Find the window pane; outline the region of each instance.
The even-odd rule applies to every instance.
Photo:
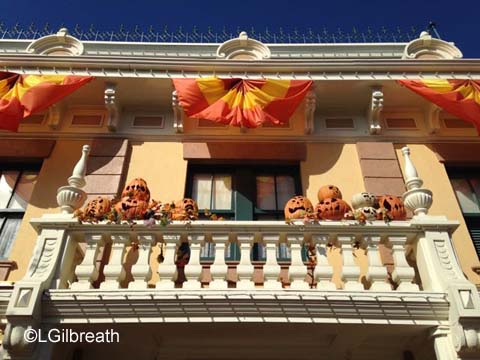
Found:
[[[17,233],[19,227],[22,220],[21,218],[8,218],[4,219],[0,219],[0,225],[4,221],[3,227],[0,234],[0,258],[4,259],[8,257],[10,250]]]
[[[480,200],[480,178],[472,178],[474,179],[470,179],[470,183],[472,186],[476,195],[477,201],[478,203]]]
[[[454,188],[459,202],[463,213],[480,213],[480,207],[479,209],[478,201],[469,184],[467,180],[463,179],[453,179],[451,180],[453,188]]]
[[[11,200],[8,206],[10,208],[21,209],[25,210],[30,200],[30,198],[37,180],[38,174],[35,172],[23,172],[16,186],[14,195]]]
[[[212,176],[209,174],[196,174],[193,178],[193,182],[192,197],[197,203],[198,207],[202,210],[211,208],[210,200],[211,198],[211,186]]]
[[[295,184],[293,176],[277,176],[276,180],[277,190],[277,199],[278,203],[277,210],[283,210],[285,205],[289,199],[296,195],[295,192]]]
[[[214,175],[214,194],[213,199],[212,210],[230,210],[232,207],[232,180],[231,176],[227,175]]]
[[[19,175],[19,171],[5,171],[1,173],[0,180],[0,208],[7,208],[16,182]]]
[[[256,207],[263,210],[276,210],[275,199],[275,185],[273,176],[257,176],[256,179]]]

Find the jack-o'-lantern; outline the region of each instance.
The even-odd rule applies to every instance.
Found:
[[[365,207],[375,207],[375,206],[377,202],[376,196],[372,193],[366,192],[363,192],[353,195],[351,202],[353,209],[359,209]]]
[[[122,219],[127,220],[142,219],[144,218],[149,206],[148,202],[141,200],[133,198],[128,197],[124,197],[115,206],[115,210],[121,215]]]
[[[288,201],[285,206],[284,210],[285,220],[296,219],[303,219],[307,215],[313,213],[313,206],[309,199],[303,196],[295,196]]]
[[[384,217],[384,213],[387,216],[392,220],[406,220],[407,214],[403,202],[400,197],[389,195],[384,195],[379,198],[379,218]]]
[[[148,202],[150,199],[150,193],[149,189],[145,180],[141,178],[136,178],[131,181],[124,189],[122,193],[122,198],[126,197],[130,197],[138,200],[142,200]]]
[[[189,198],[184,198],[184,199],[176,201],[174,209],[172,211],[172,220],[198,220],[198,206],[194,200]]]
[[[318,203],[315,208],[315,211],[319,220],[340,220],[344,218],[347,213],[351,211],[351,208],[344,200],[336,198],[326,198]]]
[[[377,209],[373,207],[366,206],[355,210],[355,212],[360,219],[361,220],[365,221],[365,220],[369,221],[376,220],[377,218]]]
[[[100,219],[111,210],[111,202],[108,198],[99,196],[98,197],[90,201],[86,206],[84,210],[84,214],[88,217],[92,217],[96,219]]]
[[[320,188],[317,195],[318,199],[319,203],[320,202],[328,198],[331,198],[342,199],[342,194],[340,190],[337,186],[333,185],[325,185]]]

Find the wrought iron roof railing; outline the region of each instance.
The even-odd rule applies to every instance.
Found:
[[[375,30],[369,27],[361,30],[355,28],[345,31],[339,28],[334,31],[330,31],[325,28],[319,29],[308,28],[301,30],[295,28],[288,30],[281,28],[273,32],[269,29],[259,30],[254,28],[246,29],[240,27],[233,29],[212,30],[211,26],[201,32],[196,26],[187,32],[182,26],[172,30],[166,26],[161,30],[155,28],[151,26],[147,29],[138,26],[127,28],[121,24],[117,30],[100,30],[91,25],[86,29],[77,24],[73,28],[69,27],[69,33],[80,40],[87,41],[149,42],[192,43],[221,43],[238,36],[241,31],[245,30],[250,37],[265,43],[363,43],[396,42],[408,42],[418,37],[420,29],[413,26],[408,29],[402,29],[398,27],[390,30],[384,27]],[[55,28],[47,23],[42,27],[32,24],[25,26],[18,24],[10,26],[0,22],[0,39],[35,39],[55,33],[63,24]]]

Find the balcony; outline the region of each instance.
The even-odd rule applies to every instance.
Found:
[[[65,189],[70,195],[58,195],[64,214],[47,214],[31,221],[39,236],[26,276],[15,285],[6,313],[8,322],[4,344],[11,357],[33,353],[32,345],[18,340],[17,334],[29,327],[89,324],[163,324],[165,331],[179,331],[167,324],[237,323],[239,327],[265,323],[274,327],[281,323],[301,326],[323,324],[323,331],[337,333],[358,331],[355,326],[362,326],[363,331],[374,334],[372,341],[389,332],[384,325],[392,326],[413,338],[426,336],[433,342],[437,358],[451,359],[441,354],[476,354],[479,343],[480,299],[474,286],[466,280],[457,262],[451,242],[451,235],[459,223],[440,216],[427,216],[432,194],[424,188],[405,150],[406,161],[407,191],[405,201],[415,215],[409,221],[370,221],[362,224],[354,220],[286,223],[279,221],[210,221],[174,222],[164,225],[140,220],[136,224],[80,223],[71,213],[75,207],[75,194],[80,194],[82,166],[77,166]],[[183,243],[188,243],[189,259],[182,262],[178,255]],[[236,261],[225,254],[233,246],[240,250]],[[252,257],[254,249],[263,249],[264,256]],[[304,257],[307,246],[316,260]],[[207,246],[212,256],[204,257]]]

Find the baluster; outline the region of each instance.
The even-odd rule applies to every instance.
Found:
[[[163,234],[163,240],[165,243],[164,260],[158,267],[159,280],[156,285],[156,289],[173,289],[175,286],[175,281],[177,274],[177,267],[175,263],[177,247],[180,241],[181,235],[179,234]]]
[[[330,290],[336,290],[336,286],[331,280],[333,275],[333,271],[332,266],[328,263],[327,254],[328,235],[311,235],[315,246],[316,252],[317,262],[314,273],[314,278],[317,283],[317,289],[329,291]]]
[[[214,233],[212,236],[212,240],[215,245],[215,254],[214,263],[210,267],[210,271],[212,279],[209,285],[209,289],[228,289],[228,284],[226,280],[228,269],[228,267],[225,262],[225,252],[226,248],[229,238],[228,234]]]
[[[189,234],[188,238],[190,249],[190,254],[189,263],[185,267],[185,274],[187,281],[183,283],[183,289],[201,289],[201,282],[200,282],[202,271],[202,266],[200,263],[200,252],[202,243],[205,239],[205,235],[201,234]]]
[[[415,276],[415,272],[413,268],[409,265],[406,259],[405,245],[408,237],[402,236],[389,236],[388,239],[392,246],[392,253],[395,267],[392,273],[392,280],[398,284],[397,291],[405,291],[414,292],[419,291],[419,285],[412,283]]]
[[[238,234],[237,237],[238,241],[240,244],[241,255],[240,262],[237,266],[237,274],[239,279],[236,285],[236,289],[252,289],[256,286],[252,280],[253,278],[254,268],[251,262],[250,253],[254,238],[254,234]]]
[[[273,290],[276,289],[282,289],[282,284],[280,280],[280,275],[281,267],[278,265],[276,253],[276,248],[280,238],[280,234],[263,234],[262,237],[266,247],[266,261],[263,267],[264,279],[264,288]]]
[[[309,284],[305,282],[305,278],[307,274],[307,268],[302,259],[302,247],[304,240],[304,234],[287,234],[287,241],[290,245],[291,253],[291,265],[289,266],[289,270],[290,288],[299,290],[304,289],[309,289]]]
[[[138,236],[139,250],[138,248],[139,254],[137,263],[132,266],[131,271],[132,276],[134,281],[130,282],[128,286],[129,289],[146,289],[148,280],[152,274],[149,261],[150,260],[151,248],[156,239],[154,234],[140,234]]]
[[[371,282],[370,291],[391,291],[392,289],[391,285],[386,282],[388,275],[386,267],[382,264],[378,247],[382,237],[375,235],[366,235],[364,239],[367,245],[368,270],[367,272],[366,279]]]
[[[85,234],[86,247],[84,257],[81,263],[75,269],[75,274],[77,278],[77,282],[72,283],[71,288],[73,290],[92,289],[92,283],[98,278],[99,274],[98,270],[96,267],[96,261],[100,248],[100,246],[104,245],[103,234],[89,234]]]
[[[342,279],[344,282],[344,290],[353,291],[359,291],[364,290],[363,285],[359,281],[360,271],[359,267],[355,264],[353,256],[353,243],[355,239],[355,235],[338,235],[337,239],[340,245],[341,245],[343,261],[342,272]]]
[[[126,272],[124,268],[123,263],[125,252],[126,245],[130,242],[130,238],[129,234],[112,234],[111,239],[112,243],[110,260],[108,264],[104,268],[105,281],[100,284],[100,289],[116,289],[120,288],[120,282],[125,279]]]

